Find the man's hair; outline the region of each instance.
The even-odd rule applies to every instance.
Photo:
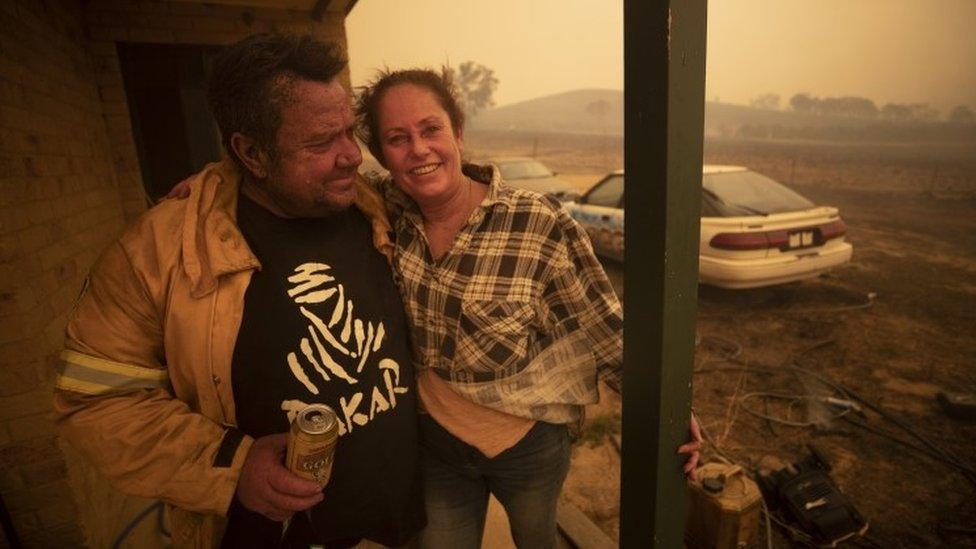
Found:
[[[338,45],[316,39],[308,35],[263,33],[252,35],[222,50],[215,59],[208,87],[209,106],[220,130],[223,144],[228,154],[240,164],[240,161],[229,143],[235,131],[253,138],[273,159],[276,154],[276,136],[281,123],[281,110],[293,100],[291,92],[296,80],[303,79],[325,83],[330,82],[345,69],[347,62]]]
[[[379,133],[379,104],[386,91],[395,86],[403,84],[412,84],[426,89],[431,92],[437,101],[449,116],[455,135],[460,133],[464,126],[464,112],[460,102],[457,88],[453,82],[452,73],[448,67],[443,67],[440,72],[430,69],[412,69],[393,71],[386,69],[379,71],[372,81],[359,89],[355,110],[357,119],[357,136],[380,163],[385,165]]]

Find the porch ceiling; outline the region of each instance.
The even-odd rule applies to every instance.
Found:
[[[223,5],[255,7],[277,9],[290,9],[310,12],[314,14],[321,14],[325,12],[335,12],[348,14],[358,0],[204,0],[163,0],[174,3],[203,3]]]

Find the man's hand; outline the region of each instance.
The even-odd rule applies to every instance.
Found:
[[[678,453],[683,454],[688,454],[688,458],[683,468],[684,473],[692,480],[697,480],[696,471],[696,467],[700,457],[699,453],[702,443],[702,435],[696,417],[692,414],[690,420],[689,431],[692,439],[678,448]]]
[[[165,197],[167,199],[185,199],[189,197],[191,192],[190,186],[190,182],[196,175],[191,175],[177,184],[169,191]]]
[[[316,483],[298,476],[285,468],[282,463],[287,447],[287,434],[275,434],[256,439],[248,453],[240,475],[236,492],[237,498],[244,507],[261,514],[275,521],[282,522],[296,512],[306,510],[323,500],[322,488]]]

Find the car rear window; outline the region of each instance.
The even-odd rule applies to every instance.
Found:
[[[593,205],[617,208],[622,206],[621,201],[624,189],[624,175],[613,175],[604,180],[602,183],[592,189],[587,195],[584,203]]]
[[[724,216],[755,215],[762,215],[803,210],[815,207],[813,203],[801,195],[770,178],[751,171],[740,171],[703,175],[703,192],[713,200],[716,207]]]
[[[553,175],[551,171],[544,165],[536,161],[522,161],[502,162],[496,163],[504,180],[511,180],[520,179],[549,177]]]

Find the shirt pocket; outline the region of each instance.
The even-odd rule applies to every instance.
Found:
[[[466,371],[474,375],[477,381],[495,379],[516,373],[523,367],[529,349],[535,312],[530,303],[526,302],[494,300],[465,300],[462,304],[456,337],[455,362],[452,369]]]

